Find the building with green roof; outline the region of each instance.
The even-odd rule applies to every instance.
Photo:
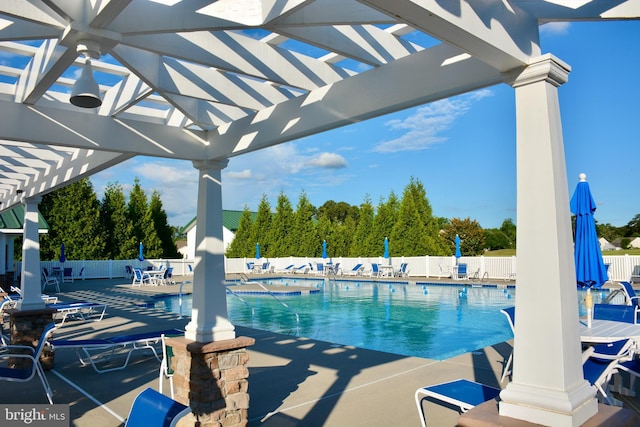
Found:
[[[225,251],[234,239],[236,231],[237,231],[244,211],[240,210],[222,210],[223,218],[223,239]],[[183,227],[182,234],[186,234],[187,238],[187,242],[185,247],[179,248],[179,250],[183,255],[184,258],[191,259],[195,258],[196,217],[194,217],[188,224]],[[251,218],[253,222],[257,216],[257,212],[251,212]]]

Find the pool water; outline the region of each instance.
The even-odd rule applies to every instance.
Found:
[[[227,295],[229,318],[233,324],[286,334],[403,355],[442,360],[489,346],[511,339],[513,335],[506,318],[499,309],[515,305],[515,287],[465,287],[460,285],[402,284],[371,282],[277,279],[263,282],[269,284],[302,286],[319,289],[317,294],[290,296],[251,295],[247,294]],[[156,307],[164,306],[165,310],[178,313],[180,309],[177,295],[159,301]],[[191,295],[184,295],[182,309],[184,315],[191,312]],[[594,294],[594,302],[600,302],[600,294]]]

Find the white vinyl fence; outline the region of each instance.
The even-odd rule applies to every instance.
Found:
[[[225,271],[229,274],[249,273],[247,263],[252,262],[260,264],[267,262],[276,273],[291,265],[297,266],[308,265],[314,269],[309,272],[314,272],[318,263],[332,262],[333,264],[340,263],[340,267],[343,272],[350,271],[356,264],[362,264],[366,272],[371,270],[371,263],[390,264],[397,270],[401,263],[407,263],[409,278],[439,278],[450,277],[456,263],[455,257],[422,256],[424,257],[396,257],[388,260],[382,257],[358,258],[337,257],[328,259],[300,257],[264,258],[257,260],[253,258],[225,258]],[[191,274],[195,260],[183,259],[150,259],[145,261],[133,260],[85,260],[81,261],[67,260],[63,266],[72,268],[74,279],[119,278],[127,278],[126,265],[146,269],[151,266],[156,269],[162,264],[166,267],[173,267],[173,276],[187,276]],[[463,257],[457,262],[467,264],[469,276],[477,275],[481,279],[507,280],[516,278],[516,257]],[[603,256],[604,262],[609,265],[609,279],[615,281],[628,281],[635,265],[640,265],[640,256],[621,255],[623,256]],[[61,263],[57,261],[41,261],[41,267],[52,271],[53,267],[62,267]],[[17,263],[15,272],[16,278],[21,270],[21,264]]]
[[[408,263],[409,277],[438,278],[450,277],[456,264],[456,257],[422,256],[424,257],[397,257],[389,260],[382,257],[362,258],[356,258],[336,257],[328,259],[299,257],[273,258],[262,258],[258,260],[253,258],[231,259],[226,259],[226,273],[249,273],[247,263],[252,262],[260,264],[268,262],[277,272],[291,265],[297,266],[310,265],[315,271],[317,263],[333,262],[333,264],[340,263],[340,267],[343,272],[350,271],[356,264],[363,264],[365,271],[371,271],[371,263],[387,264],[391,263],[397,271],[401,263]],[[491,279],[508,280],[516,278],[516,257],[486,257],[482,256],[474,257],[463,257],[457,262],[467,264],[469,276],[476,276],[481,279]],[[610,280],[617,281],[628,281],[635,265],[640,265],[640,256],[621,255],[623,256],[603,256],[604,262],[609,265],[608,271]]]

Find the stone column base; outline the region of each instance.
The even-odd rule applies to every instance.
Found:
[[[183,426],[213,427],[223,425],[227,427],[247,425],[249,404],[248,383],[249,372],[247,366],[249,358],[247,347],[253,345],[255,341],[253,338],[243,337],[206,343],[200,343],[188,340],[183,337],[166,339],[166,344],[172,348],[173,356],[170,362],[174,373],[173,377],[175,400],[191,407],[192,413],[181,420],[178,425]]]
[[[10,309],[6,310],[10,317],[10,343],[13,345],[22,345],[36,347],[46,325],[53,322],[53,314],[57,311],[53,309],[27,310]],[[48,345],[43,350],[40,359],[41,364],[44,370],[48,370],[53,368],[54,358],[54,353]],[[23,361],[26,359],[19,359]]]

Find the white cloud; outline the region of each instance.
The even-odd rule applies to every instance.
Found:
[[[118,182],[122,187],[127,198],[136,177],[140,178],[140,184],[149,199],[153,191],[158,191],[170,225],[183,226],[195,216],[197,199],[198,171],[192,166],[191,162],[176,160],[136,157],[92,176],[91,180],[99,200],[103,197],[105,187],[109,183]]]
[[[416,151],[428,149],[431,145],[446,141],[447,137],[439,135],[443,132],[451,128],[457,118],[464,114],[472,107],[473,103],[493,94],[490,90],[481,90],[476,92],[452,98],[440,100],[416,109],[414,114],[403,120],[395,119],[384,123],[392,130],[405,131],[399,137],[377,144],[372,150],[376,152]]]
[[[334,153],[323,152],[309,159],[306,164],[312,167],[316,167],[334,169],[340,169],[345,168],[348,166],[347,162],[345,158],[338,154]]]

